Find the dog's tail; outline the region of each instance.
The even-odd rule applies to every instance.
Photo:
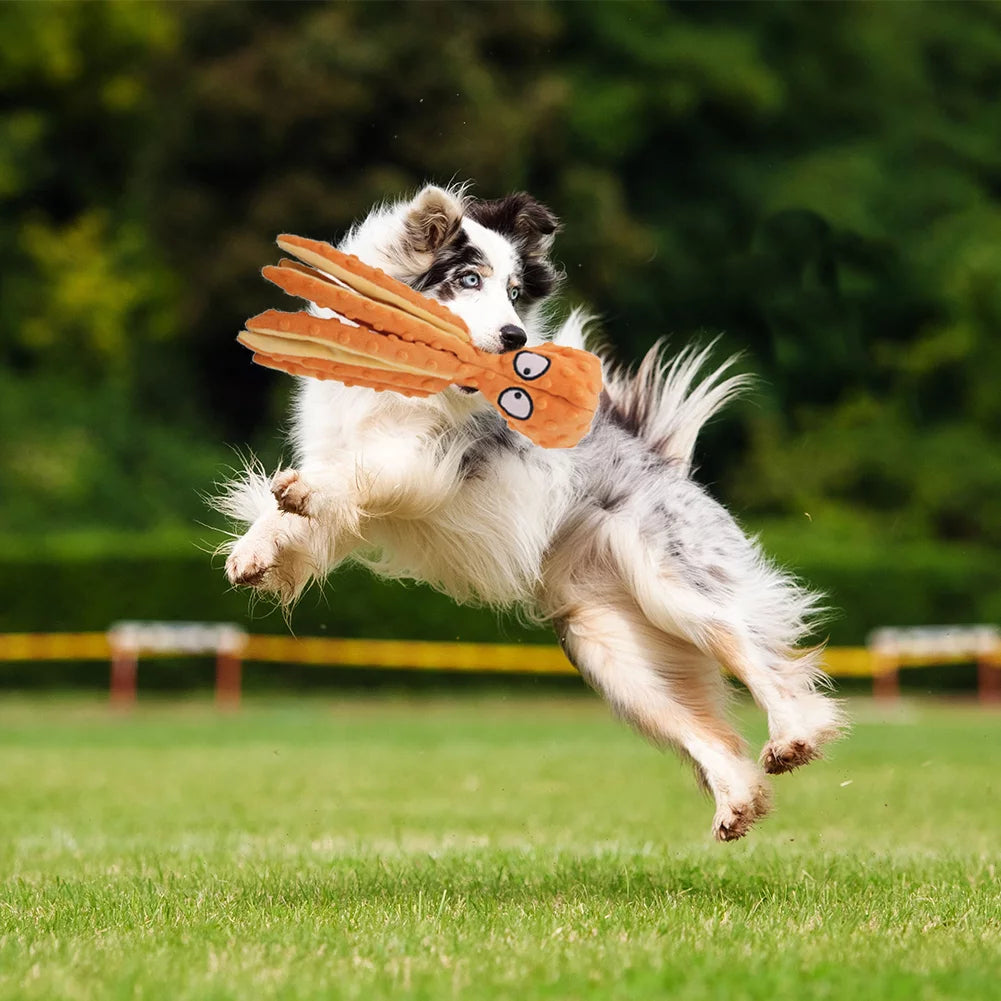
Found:
[[[715,341],[703,347],[688,347],[672,358],[666,357],[665,342],[658,342],[647,354],[635,373],[606,365],[605,384],[612,418],[644,440],[654,452],[678,465],[686,475],[690,472],[697,437],[708,420],[754,380],[747,374],[726,375],[737,360],[736,356],[729,358],[706,375],[700,376],[713,349]]]

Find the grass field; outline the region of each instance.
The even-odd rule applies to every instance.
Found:
[[[0,861],[0,998],[268,999],[272,998],[671,999],[995,999],[1001,989],[1001,714],[915,703],[882,712],[863,700],[852,706],[856,730],[826,761],[778,780],[776,813],[741,844],[717,846],[707,834],[712,812],[683,767],[610,721],[596,699],[487,697],[251,702],[239,716],[220,718],[204,703],[150,704],[126,719],[112,718],[96,699],[6,699],[0,703]]]

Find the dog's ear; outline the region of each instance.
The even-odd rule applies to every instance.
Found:
[[[458,197],[436,186],[427,186],[413,199],[405,220],[406,237],[409,249],[413,255],[433,255],[455,237],[459,230],[463,214],[463,204]]]
[[[518,192],[501,199],[484,201],[471,199],[466,206],[466,214],[481,225],[507,236],[518,249],[522,262],[522,295],[519,301],[521,311],[550,295],[557,287],[560,277],[549,259],[549,253],[560,224],[555,214],[546,206],[525,192]]]
[[[472,200],[467,207],[467,214],[482,225],[507,236],[517,243],[523,254],[529,257],[543,257],[548,255],[560,226],[559,220],[551,210],[526,192],[516,192],[502,199],[490,200]]]

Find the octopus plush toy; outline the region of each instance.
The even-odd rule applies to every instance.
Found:
[[[389,276],[328,244],[291,235],[279,236],[278,247],[299,260],[284,259],[263,269],[264,276],[286,292],[336,312],[339,318],[321,318],[304,311],[290,313],[270,309],[249,319],[237,340],[253,352],[255,363],[292,374],[425,398],[454,385],[478,389],[496,408],[510,427],[544,448],[569,448],[577,444],[590,429],[602,384],[600,361],[588,351],[547,343],[497,355],[474,347],[465,323],[448,309]]]

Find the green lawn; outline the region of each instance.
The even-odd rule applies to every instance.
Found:
[[[718,846],[708,836],[712,811],[684,768],[609,720],[597,699],[499,697],[252,701],[238,717],[219,717],[204,703],[149,704],[127,719],[112,718],[99,701],[6,699],[0,702],[0,998],[194,999],[345,998],[637,999],[995,999],[1001,990],[1001,715],[923,704],[882,711],[863,700],[852,706],[856,730],[826,761],[776,781],[776,812],[742,843]]]

